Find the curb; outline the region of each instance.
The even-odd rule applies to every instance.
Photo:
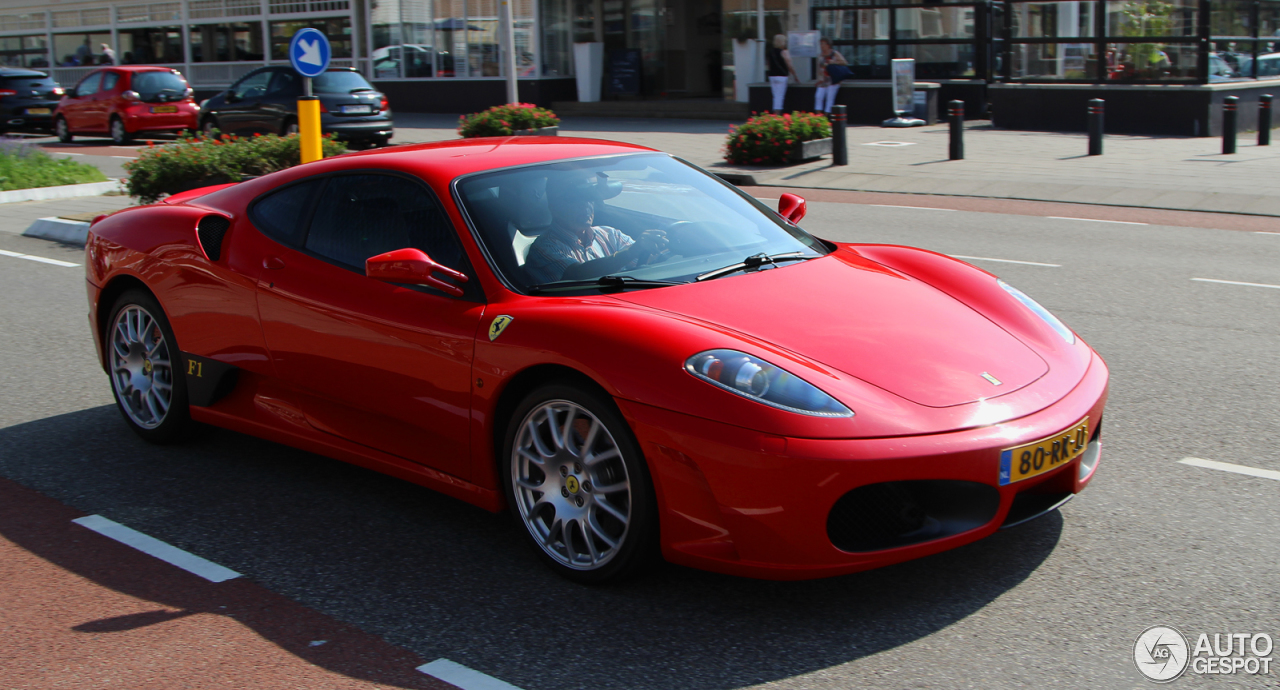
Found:
[[[38,238],[82,247],[86,244],[90,223],[79,221],[72,221],[54,217],[48,217],[37,220],[23,232],[22,236]]]
[[[34,188],[0,192],[0,204],[19,202],[95,196],[118,190],[120,181],[115,178],[104,182]]]

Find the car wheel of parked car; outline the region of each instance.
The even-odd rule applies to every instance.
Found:
[[[220,133],[220,129],[213,115],[205,118],[201,125],[201,131],[204,136],[211,138]]]
[[[122,294],[114,304],[104,337],[109,376],[117,404],[128,425],[142,438],[152,443],[168,443],[181,439],[190,424],[186,380],[181,367],[182,357],[164,312],[154,298],[147,292],[134,289]]]
[[[68,143],[72,142],[74,137],[70,130],[68,125],[64,117],[58,117],[55,121],[55,134],[62,143]]]
[[[290,118],[285,121],[282,128],[281,135],[286,136],[294,135],[299,133],[299,127],[298,122],[294,119]]]
[[[572,580],[593,585],[630,574],[652,561],[656,553],[657,521],[656,501],[646,465],[637,442],[612,401],[598,393],[573,385],[549,384],[532,391],[516,409],[509,421],[502,450],[504,487],[514,515],[542,557],[556,572]]]
[[[117,117],[113,117],[110,122],[110,135],[113,142],[118,145],[128,144],[132,138],[131,134],[127,131],[121,118]]]

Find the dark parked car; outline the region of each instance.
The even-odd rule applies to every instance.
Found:
[[[297,131],[297,101],[303,94],[302,77],[289,67],[273,66],[256,70],[246,75],[225,91],[204,102],[201,107],[200,126],[207,134],[216,129],[224,133],[244,135],[259,133],[291,134]],[[393,135],[393,122],[387,98],[371,86],[361,74],[352,69],[331,69],[313,79],[313,93],[320,99],[322,132],[335,134],[338,139],[362,144],[386,145]]]
[[[0,68],[0,132],[15,131],[47,131],[52,129],[54,112],[65,90],[44,72],[20,68]]]

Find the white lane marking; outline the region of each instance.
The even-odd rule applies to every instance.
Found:
[[[72,156],[82,156],[87,154],[56,151],[54,153],[56,154]]]
[[[79,267],[81,264],[74,263],[25,254],[4,250],[0,250],[0,255],[43,263],[57,266],[68,267]]]
[[[902,147],[914,145],[918,142],[908,142],[886,141],[879,141],[877,142],[867,142],[862,145],[888,147]]]
[[[1275,235],[1280,235],[1280,232],[1257,231],[1256,231],[1255,232],[1254,234]]]
[[[127,159],[133,159],[136,157],[134,156],[121,156],[113,155],[112,158]]]
[[[520,690],[518,687],[446,659],[442,658],[416,668],[420,672],[444,681],[464,690]]]
[[[92,515],[74,520],[73,522],[201,577],[216,583],[239,577],[239,573],[98,515]]]
[[[1212,469],[1280,481],[1280,471],[1268,470],[1198,458],[1190,457],[1178,461],[1179,463],[1208,469]]]
[[[1264,284],[1245,282],[1198,278],[1192,278],[1193,281],[1224,284],[1246,286],[1280,289],[1280,285]]]
[[[893,208],[912,209],[923,210],[946,211],[955,211],[956,209],[925,207],[920,207],[897,205],[869,204],[869,206],[887,208]]]
[[[1090,218],[1068,217],[1049,216],[1045,218],[1056,219],[1083,221],[1109,223],[1119,224],[1140,225],[1144,226],[1148,223],[1137,222],[1095,219]]]
[[[948,255],[954,258],[970,260],[976,260],[1015,264],[1048,267],[1061,267],[1061,265],[1055,264],[1035,262],[1012,260],[995,258],[958,255]]]

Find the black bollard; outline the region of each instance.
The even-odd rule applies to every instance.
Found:
[[[1103,155],[1104,115],[1105,103],[1103,99],[1094,98],[1088,101],[1087,113],[1088,143],[1088,156]]]
[[[1238,114],[1238,96],[1229,96],[1224,99],[1223,108],[1223,137],[1222,150],[1223,156],[1236,153]]]
[[[847,107],[843,105],[832,106],[833,156],[833,166],[842,166],[848,164],[848,156],[846,130],[847,118],[846,111]]]
[[[964,160],[963,134],[964,112],[965,103],[960,100],[951,100],[949,104],[948,112],[950,120],[950,137],[949,160]]]
[[[1272,94],[1265,94],[1260,96],[1259,101],[1258,132],[1258,139],[1257,144],[1260,146],[1266,146],[1270,145],[1271,134]]]

